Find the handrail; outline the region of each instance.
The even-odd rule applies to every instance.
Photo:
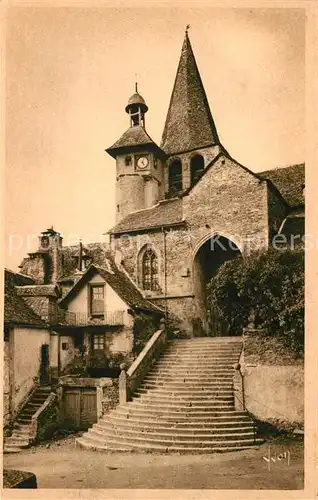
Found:
[[[123,404],[127,402],[140,384],[145,376],[151,368],[154,363],[166,346],[167,338],[166,330],[163,323],[161,325],[161,329],[155,332],[146,344],[135,360],[127,370],[125,364],[120,365],[121,371],[119,378],[119,403]]]
[[[44,402],[32,416],[31,418],[30,439],[32,440],[36,439],[37,431],[37,426],[38,418],[51,403],[57,397],[55,393],[51,392],[48,396]]]

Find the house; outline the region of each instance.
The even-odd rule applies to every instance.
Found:
[[[4,330],[4,425],[8,424],[16,415],[19,409],[33,388],[36,380],[42,383],[48,382],[49,362],[48,350],[50,343],[50,329],[48,323],[37,314],[23,299],[16,289],[32,286],[34,282],[31,278],[6,269],[5,274]]]

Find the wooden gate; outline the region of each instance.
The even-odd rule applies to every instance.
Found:
[[[63,388],[63,415],[65,423],[70,426],[79,429],[87,429],[92,425],[97,422],[97,399],[96,388],[78,387],[76,388]]]

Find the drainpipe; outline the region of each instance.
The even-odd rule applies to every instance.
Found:
[[[167,324],[168,315],[167,302],[167,273],[166,254],[166,234],[163,226],[161,229],[163,236],[163,245],[164,265],[164,299],[165,323]]]

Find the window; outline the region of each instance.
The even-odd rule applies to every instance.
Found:
[[[125,165],[128,166],[132,165],[132,158],[131,156],[127,156],[126,158],[125,156]]]
[[[93,337],[93,350],[104,350],[105,346],[105,335],[103,334],[94,334]]]
[[[100,316],[104,314],[104,285],[92,285],[90,289],[90,312],[92,316]]]
[[[175,160],[170,164],[169,169],[169,196],[171,196],[175,195],[181,191],[182,191],[182,164],[180,160]]]
[[[192,157],[190,166],[191,170],[191,186],[195,184],[196,182],[200,177],[201,176],[204,169],[204,158],[200,155],[194,155],[196,156]]]
[[[62,342],[62,350],[68,350],[69,347],[67,342]]]
[[[149,290],[154,291],[159,289],[158,281],[158,261],[157,257],[155,253],[152,249],[147,249],[144,254],[142,261],[142,268],[143,286],[144,290]]]

